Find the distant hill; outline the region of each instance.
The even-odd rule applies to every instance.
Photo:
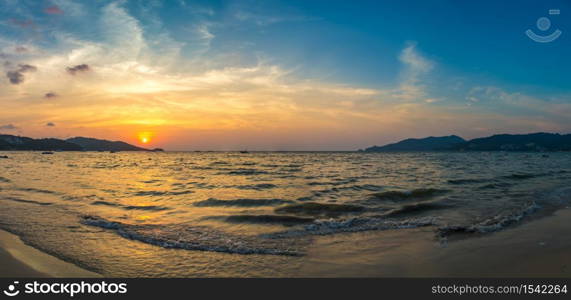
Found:
[[[534,133],[532,134],[516,134],[518,135],[506,134],[494,135],[490,137],[479,138],[471,140],[463,144],[457,145],[452,150],[477,151],[571,151],[571,134],[564,135],[549,133]]]
[[[65,140],[62,140],[53,138],[39,139],[10,135],[0,135],[0,151],[68,151],[150,151],[150,150],[134,146],[124,142],[118,141],[110,141],[91,138],[78,137]]]
[[[385,152],[408,151],[434,151],[449,150],[453,147],[466,142],[463,138],[453,135],[452,136],[436,137],[430,137],[419,139],[407,139],[396,143],[390,144],[383,146],[374,146],[366,149],[363,151],[370,152]]]
[[[86,151],[150,151],[147,149],[141,148],[124,142],[118,141],[111,141],[92,138],[78,137],[66,139],[67,142],[75,144],[80,146]]]
[[[62,140],[52,138],[42,139],[36,139],[25,137],[16,136],[10,135],[0,135],[0,150],[12,150],[19,151],[23,150],[44,151],[80,151],[84,149],[81,146]]]
[[[422,139],[407,139],[396,143],[383,146],[375,146],[365,149],[366,152],[416,151],[571,151],[571,134],[564,135],[552,133],[533,133],[531,134],[502,134],[465,141],[461,138],[456,136],[440,137],[430,137]]]

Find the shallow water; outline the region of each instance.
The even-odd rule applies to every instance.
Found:
[[[530,218],[566,205],[571,174],[571,153],[509,153],[495,152],[461,153],[210,153],[82,153],[62,152],[47,156],[36,152],[5,152],[9,158],[0,160],[0,227],[19,234],[27,242],[49,253],[108,276],[298,276],[309,246],[317,235],[338,235],[342,238],[352,239],[346,232],[434,227],[435,239],[444,239],[457,234],[487,233],[502,230]]]

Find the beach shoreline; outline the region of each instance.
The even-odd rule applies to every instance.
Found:
[[[373,231],[347,234],[353,236],[351,246],[340,242],[346,234],[318,237],[308,253],[307,260],[296,276],[309,277],[521,277],[568,278],[571,274],[571,241],[564,237],[571,235],[571,209],[567,207],[559,210],[548,216],[526,222],[499,232],[452,242],[446,245],[435,240],[432,228],[421,228],[406,230]],[[4,230],[0,230],[0,263],[4,266],[0,271],[0,278],[19,278],[74,277],[88,278],[101,276],[47,254],[23,243],[19,237]],[[355,252],[370,253],[366,256],[360,255],[358,261],[351,259]],[[405,235],[410,243],[402,240]]]
[[[375,231],[350,233],[352,239],[338,235],[318,237],[308,253],[308,260],[300,272],[304,277],[441,277],[454,278],[458,277],[473,278],[571,278],[571,241],[567,237],[571,235],[571,208],[565,207],[543,217],[523,222],[500,231],[448,242],[439,241],[435,236],[434,228],[428,227],[400,230]]]
[[[24,243],[18,236],[0,229],[0,265],[3,265],[0,269],[0,278],[48,278],[52,277],[59,278],[87,278],[102,277],[99,274],[82,269],[77,266],[50,255]]]

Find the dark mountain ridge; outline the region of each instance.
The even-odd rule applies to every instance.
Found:
[[[453,135],[449,136],[439,137],[430,137],[419,139],[406,139],[396,143],[388,144],[384,146],[375,146],[365,149],[365,151],[370,152],[381,152],[404,151],[437,151],[446,150],[456,145],[461,144],[466,142],[463,138]]]
[[[7,151],[150,151],[150,150],[134,146],[124,142],[116,141],[111,141],[89,138],[78,137],[65,140],[52,138],[36,139],[25,137],[10,135],[0,135],[0,150]]]
[[[81,151],[83,150],[81,146],[62,140],[52,138],[40,139],[34,139],[26,137],[15,136],[11,135],[0,135],[0,150],[12,150],[19,151],[23,150],[46,151]]]
[[[92,138],[80,137],[75,137],[66,140],[66,141],[80,146],[86,151],[150,151],[147,149],[142,148],[120,141],[111,141]]]
[[[422,139],[408,139],[395,143],[382,146],[376,146],[365,149],[366,152],[382,152],[405,151],[571,151],[571,134],[546,133],[519,134],[500,134],[487,137],[478,138],[466,141],[456,136],[440,137],[430,137]]]

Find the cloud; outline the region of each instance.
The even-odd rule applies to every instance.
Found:
[[[53,124],[55,123],[49,122],[48,123],[47,122],[45,126],[50,127],[54,127],[57,125]]]
[[[401,100],[410,101],[423,101],[427,103],[435,102],[430,99],[431,98],[425,99],[427,97],[426,86],[422,84],[425,75],[431,71],[436,66],[434,62],[424,57],[417,49],[417,43],[411,42],[402,50],[398,58],[400,62],[405,66],[401,74],[401,82],[399,87],[395,92],[395,96]]]
[[[16,85],[22,83],[25,79],[24,73],[37,71],[37,68],[34,66],[26,64],[20,64],[16,70],[8,71],[6,73],[7,78],[9,79],[10,83]],[[11,65],[8,61],[6,65]]]
[[[17,127],[12,124],[7,124],[5,125],[0,125],[0,130],[16,130],[19,128]]]
[[[18,72],[33,72],[37,70],[37,67],[31,65],[25,64],[21,64],[20,63]]]
[[[30,50],[23,46],[17,46],[15,49],[16,52],[19,53],[25,53],[29,51]]]
[[[11,83],[16,85],[22,83],[24,80],[24,76],[22,73],[15,71],[9,71],[5,73],[7,77]]]
[[[89,65],[85,64],[82,64],[71,67],[67,67],[66,69],[68,73],[72,75],[76,75],[78,73],[86,72],[90,70],[90,69]]]
[[[29,20],[23,20],[11,18],[11,19],[8,20],[8,23],[14,26],[22,28],[29,28],[34,26],[35,24],[33,21]]]
[[[44,97],[44,98],[49,99],[58,97],[58,95],[54,92],[49,92],[45,94]]]
[[[259,26],[266,26],[278,23],[289,22],[302,22],[320,20],[317,18],[295,15],[266,15],[266,14],[243,10],[239,10],[234,13],[234,17],[239,21],[246,22],[250,22],[255,24]]]
[[[428,59],[422,56],[416,49],[416,43],[411,43],[402,50],[399,59],[406,67],[406,73],[408,81],[415,82],[419,80],[419,76],[428,72],[432,70],[434,66],[434,63]]]
[[[44,9],[44,12],[47,14],[56,15],[60,15],[64,13],[57,5],[53,5]]]

